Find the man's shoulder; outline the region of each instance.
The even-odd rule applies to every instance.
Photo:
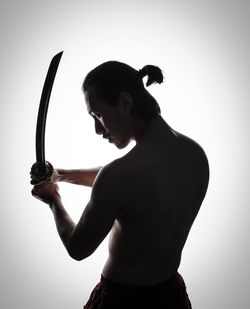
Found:
[[[119,194],[126,188],[126,184],[128,180],[128,170],[126,167],[126,159],[125,161],[121,159],[117,159],[113,161],[104,166],[99,172],[97,176],[93,185],[93,190],[96,191],[105,191],[107,192],[112,191],[114,195]]]
[[[200,157],[204,159],[207,159],[207,157],[205,152],[203,148],[198,142],[191,138],[190,137],[178,132],[175,132],[179,140],[181,140],[183,148],[182,148],[185,154],[185,150],[186,150],[188,154],[192,154]]]
[[[135,158],[131,155],[131,151],[125,155],[119,158],[114,160],[106,165],[101,169],[101,176],[105,176],[103,177],[108,178],[111,180],[117,180],[117,178],[123,178],[130,174],[134,169],[134,164]]]
[[[119,158],[105,165],[100,171],[100,172],[98,176],[103,177],[110,180],[114,180],[117,177],[121,176],[122,173],[124,173],[124,165],[126,164],[126,160],[122,159],[124,158]]]
[[[201,172],[203,176],[206,180],[206,186],[209,178],[209,162],[206,154],[202,146],[197,142],[189,137],[178,132],[178,136],[182,141],[182,145],[180,149],[180,154],[183,159],[184,157],[184,162],[189,162],[190,164],[192,163],[191,167],[195,168],[201,171]]]

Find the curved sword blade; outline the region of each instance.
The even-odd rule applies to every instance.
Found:
[[[63,53],[63,51],[62,51],[53,57],[49,66],[46,78],[44,84],[41,96],[38,114],[37,120],[36,135],[36,159],[37,163],[44,163],[46,162],[45,157],[45,141],[44,143],[45,135],[45,131],[47,114],[49,102],[50,97],[55,77],[61,57]]]
[[[38,114],[37,118],[36,135],[36,162],[32,165],[30,174],[32,179],[30,184],[36,184],[42,181],[49,179],[53,173],[53,167],[50,163],[45,160],[45,141],[44,143],[45,135],[45,131],[47,114],[49,102],[50,97],[55,77],[58,67],[63,51],[54,56],[51,61],[46,77],[43,88],[41,96]]]

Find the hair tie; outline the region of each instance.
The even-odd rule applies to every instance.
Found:
[[[137,75],[138,73],[138,75],[142,80],[145,75],[145,74],[143,69],[139,69]]]

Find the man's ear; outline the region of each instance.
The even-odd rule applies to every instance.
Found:
[[[118,103],[119,109],[123,114],[127,114],[127,115],[131,114],[131,112],[134,102],[133,98],[130,93],[126,92],[127,91],[123,91],[119,93],[118,98]]]

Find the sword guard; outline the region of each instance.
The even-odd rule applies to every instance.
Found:
[[[54,170],[54,169],[51,163],[47,161],[43,162],[37,162],[32,165],[30,174],[32,179],[31,183],[34,184],[36,184],[40,182],[48,180],[52,175]]]

